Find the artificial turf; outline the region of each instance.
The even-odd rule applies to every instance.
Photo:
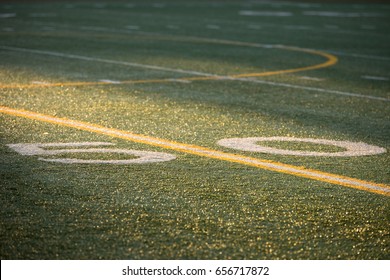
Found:
[[[218,145],[217,141],[225,138],[278,136],[363,142],[390,150],[389,72],[390,40],[388,33],[390,4],[356,4],[232,1],[165,1],[153,1],[8,3],[0,5],[0,89],[2,106],[70,119],[186,144],[308,168],[386,185],[390,184],[389,153],[356,157],[307,157],[264,154],[234,150]],[[390,196],[329,183],[173,150],[7,114],[1,114],[0,176],[1,222],[1,259],[388,259],[390,255]],[[20,143],[71,143],[76,142],[111,142],[115,148],[173,153],[177,158],[167,162],[125,165],[99,164],[64,164],[41,161],[38,156],[21,155],[6,145]],[[326,58],[303,50],[319,50],[337,57],[339,62],[326,68],[253,78],[256,82],[240,79],[195,79],[203,76],[191,72],[228,76],[299,68],[323,63]],[[286,142],[268,142],[269,146],[285,149],[336,152],[338,147]],[[123,159],[132,157],[115,153],[79,154],[66,153],[60,156],[84,159]],[[264,12],[248,16],[241,11]],[[297,51],[282,46],[299,47]]]

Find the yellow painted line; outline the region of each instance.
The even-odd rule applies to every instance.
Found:
[[[320,51],[308,49],[304,49],[284,46],[283,49],[286,49],[298,51],[302,51],[307,53],[314,54],[325,57],[327,60],[324,62],[319,64],[303,67],[283,70],[269,71],[269,72],[251,73],[234,75],[230,76],[236,78],[251,77],[262,77],[267,76],[284,74],[291,73],[295,73],[305,71],[309,71],[324,68],[329,67],[337,63],[338,62],[338,58],[336,56]]]
[[[174,82],[174,80],[199,81],[210,80],[231,79],[257,77],[262,77],[276,75],[296,73],[298,72],[315,70],[332,66],[338,62],[338,58],[331,54],[321,51],[304,48],[280,45],[266,45],[262,44],[236,41],[216,39],[192,37],[180,36],[175,36],[171,35],[165,36],[157,34],[152,34],[155,39],[165,40],[180,41],[182,42],[220,44],[238,46],[261,48],[266,48],[281,49],[290,51],[301,52],[323,57],[327,60],[322,63],[296,68],[262,72],[238,74],[224,76],[216,74],[214,75],[209,75],[205,73],[205,76],[200,76],[172,79],[161,79],[139,80],[132,80],[122,81],[117,84],[128,84],[151,83],[165,83]],[[85,82],[78,81],[74,82],[53,83],[45,84],[12,84],[8,85],[0,84],[0,89],[9,89],[16,88],[21,89],[49,87],[78,86],[105,85],[113,84],[113,83],[97,81],[95,82]],[[47,52],[48,56],[51,52]]]
[[[81,130],[123,139],[139,143],[150,145],[194,155],[231,162],[237,163],[263,169],[311,179],[370,192],[388,196],[390,196],[390,186],[366,181],[348,177],[334,174],[273,161],[255,158],[214,150],[196,145],[192,145],[133,133],[117,129],[109,128],[98,125],[80,121],[57,117],[29,111],[0,106],[0,112],[6,114],[44,122],[73,128]]]
[[[311,49],[295,47],[291,46],[279,45],[270,45],[255,43],[236,41],[219,39],[215,39],[194,37],[176,36],[172,35],[168,36],[162,36],[158,34],[154,36],[160,39],[182,41],[187,42],[200,43],[204,43],[219,44],[239,46],[259,48],[281,49],[290,51],[301,52],[323,57],[327,60],[325,62],[309,66],[289,69],[272,71],[253,73],[248,73],[232,75],[228,77],[235,78],[260,77],[276,75],[306,71],[309,71],[329,67],[334,65],[338,62],[338,58],[334,55],[321,51]],[[212,79],[211,77],[207,77],[208,79]]]

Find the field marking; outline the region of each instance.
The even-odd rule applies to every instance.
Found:
[[[13,47],[5,46],[0,46],[0,49],[4,49],[6,50],[24,52],[37,54],[44,55],[66,58],[79,60],[96,62],[112,64],[142,68],[160,71],[165,71],[170,72],[187,74],[201,76],[209,75],[210,76],[214,76],[216,75],[200,72],[187,70],[177,69],[159,66],[143,64],[131,62],[119,61],[108,59],[99,58],[80,55],[69,54],[51,51],[45,51],[30,49]]]
[[[296,51],[305,51],[305,52],[326,57],[327,61],[315,65],[297,68],[257,73],[240,74],[227,76],[203,72],[193,71],[171,68],[143,64],[105,59],[78,55],[55,52],[5,46],[0,46],[1,49],[46,55],[96,62],[106,63],[118,65],[143,68],[161,71],[165,71],[178,73],[195,75],[197,77],[189,77],[173,79],[172,78],[143,80],[134,80],[120,81],[120,84],[133,84],[156,83],[167,83],[180,80],[185,81],[225,80],[241,81],[283,87],[300,89],[319,92],[335,94],[345,96],[363,98],[367,99],[385,101],[390,102],[389,98],[366,95],[355,93],[304,86],[296,85],[285,83],[265,81],[253,78],[306,71],[319,69],[331,66],[337,63],[337,57],[321,51],[291,47],[280,45],[268,45],[216,39],[205,39],[194,37],[189,37],[189,40],[194,40],[200,42],[206,41],[219,44],[232,44],[242,46],[247,46],[267,48],[275,48],[288,49]],[[51,87],[76,86],[109,85],[114,83],[101,81],[87,82],[64,82],[49,84],[17,84],[5,85],[0,84],[0,88],[5,89],[10,89],[15,88],[19,89],[24,88]]]
[[[390,79],[390,78],[386,77],[373,76],[365,75],[361,77],[364,79],[370,80],[383,81],[389,81]]]
[[[262,11],[244,10],[240,10],[238,14],[242,16],[254,16],[273,17],[290,17],[294,15],[292,12],[282,11]]]
[[[16,13],[0,13],[0,19],[11,18],[16,17]]]
[[[294,73],[313,70],[330,67],[338,62],[338,58],[334,55],[322,51],[296,47],[281,45],[274,45],[254,43],[236,41],[217,39],[202,38],[189,36],[187,37],[171,36],[153,35],[153,37],[162,40],[190,42],[191,43],[203,43],[229,45],[236,46],[260,48],[266,48],[279,49],[297,52],[301,52],[317,56],[324,57],[326,61],[318,64],[302,67],[280,70],[255,73],[249,73],[233,75],[227,75],[231,78],[254,77],[260,77],[284,74],[289,73]],[[4,46],[0,46],[0,48],[12,51],[28,52],[32,53],[83,60],[115,64],[127,66],[137,67],[155,70],[173,72],[193,75],[214,77],[218,79],[220,75],[209,73],[172,68],[129,62],[118,61],[107,59],[98,58],[86,56],[76,55],[50,51],[43,51],[31,49]]]
[[[90,148],[92,145],[93,147],[100,146],[112,146],[115,144],[104,142],[74,142],[72,143],[28,143],[8,144],[7,146],[11,148],[19,154],[27,156],[50,156],[63,154],[86,153],[115,153],[135,156],[135,159],[104,160],[100,159],[94,160],[90,159],[68,158],[46,158],[40,157],[39,160],[43,161],[67,164],[113,164],[117,165],[140,164],[164,162],[176,159],[176,156],[166,153],[137,150],[110,148]],[[45,149],[43,148],[51,148],[53,147],[57,147],[62,149]],[[90,147],[81,149],[77,147],[86,147],[84,146]],[[72,149],[64,149],[64,147],[68,148]]]
[[[284,155],[327,157],[345,157],[360,156],[381,154],[387,152],[387,150],[381,147],[367,144],[362,142],[339,141],[323,139],[286,137],[250,137],[248,138],[228,138],[220,140],[217,143],[222,146],[229,148],[245,151],[264,153]],[[299,142],[319,144],[339,147],[344,149],[344,151],[336,152],[320,152],[300,150],[292,150],[275,148],[262,145],[257,142],[263,142],[265,141]]]
[[[102,79],[100,80],[99,81],[99,82],[111,84],[121,84],[121,81],[106,79]]]
[[[255,158],[214,150],[200,146],[182,143],[133,133],[117,129],[104,127],[99,125],[85,122],[52,116],[30,111],[11,108],[4,106],[0,106],[0,112],[6,114],[44,122],[91,132],[99,134],[127,140],[133,142],[145,144],[162,148],[181,152],[189,154],[241,164],[258,168],[315,180],[366,191],[387,196],[390,196],[390,186],[334,174],[287,164],[274,161]]]
[[[340,51],[332,50],[324,50],[325,52],[330,53],[341,56],[346,56],[358,58],[373,60],[378,60],[389,61],[390,59],[390,57],[379,56],[375,55],[366,55],[362,54],[348,53]]]
[[[318,82],[326,80],[324,78],[320,78],[307,76],[299,76],[300,79],[312,81],[318,81]]]
[[[305,11],[301,13],[306,16],[313,16],[332,17],[351,18],[371,17],[382,17],[385,15],[381,13],[356,12],[344,12],[324,11]]]

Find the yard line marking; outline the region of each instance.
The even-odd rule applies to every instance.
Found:
[[[121,81],[113,80],[106,79],[103,79],[99,80],[100,82],[112,84],[121,84]]]
[[[307,76],[300,76],[299,78],[304,80],[315,81],[322,81],[326,80],[324,78],[320,78]]]
[[[323,11],[305,11],[301,13],[306,16],[314,16],[333,17],[351,18],[370,17],[382,17],[385,15],[381,13],[356,12],[343,12]]]
[[[250,47],[261,48],[271,48],[306,53],[326,58],[325,62],[313,65],[302,67],[289,69],[255,73],[251,73],[232,75],[229,77],[259,77],[306,71],[314,70],[329,67],[336,64],[338,62],[338,58],[331,54],[326,53],[322,51],[296,47],[281,45],[271,45],[236,41],[216,39],[212,39],[193,37],[180,37],[162,36],[166,40],[175,40],[188,42],[205,43],[219,44]],[[154,70],[165,71],[188,74],[199,76],[220,76],[218,75],[209,73],[179,69],[129,62],[118,61],[93,57],[69,54],[49,51],[45,51],[30,49],[5,46],[0,46],[0,48],[13,51],[29,52],[44,55],[48,55],[60,57],[107,63],[121,65],[150,69]]]
[[[130,141],[168,149],[194,155],[236,163],[263,169],[311,179],[319,181],[347,187],[366,191],[383,195],[390,196],[390,186],[334,174],[273,161],[255,158],[214,150],[196,145],[181,143],[173,141],[129,132],[113,128],[109,128],[95,124],[74,120],[52,116],[30,111],[11,108],[4,106],[0,106],[0,112],[9,115],[40,121],[57,125],[69,127],[81,130],[123,139]]]
[[[207,30],[208,29],[217,30],[221,29],[221,27],[217,25],[211,24],[210,24],[206,25]]]
[[[139,26],[135,25],[129,25],[125,27],[127,29],[134,30],[138,30],[141,28]]]
[[[389,81],[390,79],[390,78],[386,77],[372,76],[371,76],[366,75],[362,76],[362,78],[370,80],[385,81]]]
[[[212,74],[201,72],[186,70],[169,68],[165,67],[129,62],[112,60],[86,56],[70,54],[60,53],[61,52],[45,51],[22,48],[4,46],[0,46],[1,49],[31,53],[46,55],[65,58],[82,60],[87,61],[98,62],[112,64],[127,66],[142,68],[155,70],[187,74],[195,75],[200,76],[215,76]]]
[[[294,15],[292,12],[280,11],[260,11],[244,10],[240,10],[238,14],[242,16],[255,16],[274,17],[290,17]]]
[[[255,79],[246,79],[242,78],[244,79],[237,79],[240,80],[245,81],[250,81],[255,83],[264,84],[283,87],[301,89],[310,91],[314,91],[318,92],[335,94],[345,96],[361,98],[390,102],[390,98],[380,97],[368,95],[359,94],[355,93],[339,91],[335,90],[331,90],[319,88],[303,86],[284,83],[280,83],[261,80]]]
[[[215,39],[212,39],[211,42],[226,44],[233,43],[237,45],[253,46],[257,46],[275,48],[284,48],[292,50],[304,50],[309,53],[321,55],[329,59],[325,62],[320,64],[298,68],[265,72],[233,75],[229,76],[219,75],[209,73],[170,68],[136,63],[118,61],[84,56],[69,54],[54,52],[4,46],[0,46],[0,49],[33,53],[44,55],[50,55],[60,57],[113,64],[151,69],[161,71],[166,71],[180,73],[191,74],[199,77],[178,78],[175,80],[201,81],[202,80],[227,80],[248,82],[276,86],[300,89],[319,92],[335,94],[346,96],[370,99],[390,102],[389,98],[380,97],[340,91],[289,84],[285,83],[273,82],[256,79],[251,79],[251,77],[261,77],[282,74],[313,70],[331,66],[337,62],[337,58],[329,54],[314,50],[291,47],[280,45],[267,45],[252,43],[239,42]],[[113,83],[101,82],[66,82],[41,85],[0,85],[0,88],[23,88],[46,87],[55,86],[53,87],[74,86],[103,85],[111,84]],[[173,80],[169,79],[153,79],[149,80],[135,80],[121,81],[121,84],[158,83],[166,83]]]
[[[2,19],[16,17],[16,13],[0,13],[0,19]]]
[[[343,56],[347,56],[366,59],[382,60],[386,61],[390,60],[390,57],[379,56],[373,55],[367,55],[351,53],[341,52],[343,51],[328,50],[324,50],[325,52],[330,53],[337,55]]]

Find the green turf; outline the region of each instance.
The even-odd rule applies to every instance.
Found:
[[[155,6],[153,1],[116,2],[108,2],[103,9],[91,2],[15,3],[0,4],[0,63],[1,105],[84,122],[217,150],[290,164],[383,184],[390,184],[390,153],[358,157],[301,157],[244,152],[218,146],[217,141],[226,138],[280,136],[362,142],[390,149],[390,81],[390,44],[389,31],[390,4],[309,4],[229,1],[164,1],[164,7]],[[390,259],[390,202],[387,196],[215,159],[206,158],[75,129],[8,115],[0,114],[1,129],[0,162],[1,236],[0,258],[5,259]],[[168,162],[131,165],[64,164],[41,161],[38,156],[22,156],[6,145],[20,143],[111,142],[114,148],[154,151],[174,154],[178,158]],[[299,51],[238,45],[231,42],[274,44],[319,50],[336,55],[339,60],[336,65],[318,70],[262,77],[257,81],[278,83],[278,85],[222,80],[76,86],[66,84],[72,82],[121,81],[195,77],[190,74],[148,69],[97,61],[101,59],[224,75],[272,71],[302,67],[323,62],[323,57]],[[284,142],[266,142],[269,146],[294,150],[336,152],[341,150],[333,146]],[[58,156],[85,159],[130,159],[129,155],[113,154],[70,153]],[[243,10],[293,13],[288,17],[238,15]],[[304,15],[309,12],[355,13],[360,16],[329,17]],[[94,58],[90,60],[33,53],[31,49]],[[24,87],[38,82],[65,84],[54,87]],[[345,96],[330,91],[353,93],[364,96]],[[306,87],[329,91],[312,91]],[[385,78],[375,80],[363,76]],[[20,85],[13,88],[4,85]]]

